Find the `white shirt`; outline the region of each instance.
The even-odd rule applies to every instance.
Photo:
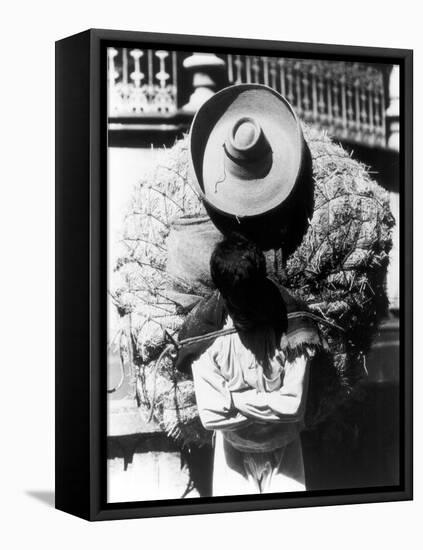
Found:
[[[246,452],[268,452],[284,446],[297,437],[302,426],[309,378],[307,355],[301,355],[291,362],[287,361],[277,342],[275,331],[270,327],[261,327],[252,331],[219,336],[214,342],[192,366],[197,403],[201,421],[206,429],[222,431],[226,440],[238,450]],[[232,320],[229,318],[225,328],[233,327]]]

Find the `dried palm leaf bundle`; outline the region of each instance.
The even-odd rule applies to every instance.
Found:
[[[213,244],[221,236],[208,219],[204,207],[191,186],[188,173],[188,144],[185,138],[164,153],[161,162],[152,173],[137,184],[126,220],[124,239],[125,251],[117,261],[111,294],[121,316],[129,316],[133,346],[133,361],[138,372],[138,395],[141,409],[156,420],[169,435],[188,445],[206,443],[211,439],[199,423],[193,385],[189,377],[175,372],[172,359],[166,353],[165,330],[175,338],[188,312],[198,300],[211,294],[213,287],[208,272],[208,261]],[[313,313],[343,326],[346,332],[346,339],[323,328],[330,344],[336,369],[341,373],[349,369],[361,370],[374,333],[387,308],[385,280],[394,221],[390,212],[387,193],[372,179],[366,167],[357,161],[320,131],[305,126],[304,132],[313,160],[314,194],[314,213],[301,244],[290,257],[281,259],[281,250],[266,252],[270,275],[304,301]]]

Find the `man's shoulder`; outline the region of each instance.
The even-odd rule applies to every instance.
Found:
[[[222,297],[218,291],[214,291],[208,298],[202,298],[187,316],[184,323],[181,328],[179,335],[179,339],[202,335],[219,330],[223,327],[226,316],[226,311]]]
[[[268,279],[278,290],[285,304],[287,314],[297,312],[303,311],[307,311],[307,307],[305,303],[299,298],[294,295],[294,294],[281,284],[277,282],[273,279]]]
[[[179,341],[186,339],[206,335],[221,330],[224,326],[226,315],[226,310],[224,306],[223,300],[219,292],[215,291],[207,298],[202,298],[185,319],[178,336]],[[194,343],[182,348],[179,353],[176,363],[177,369],[183,372],[189,372],[191,364],[207,350],[213,342],[213,339],[206,339]]]
[[[287,315],[287,327],[286,332],[282,337],[281,344],[281,348],[288,352],[289,357],[294,358],[298,355],[303,353],[305,349],[315,350],[319,348],[324,348],[326,345],[319,329],[318,323],[308,315],[309,309],[304,301],[297,297],[285,287],[273,280],[271,282],[276,286],[285,304]]]

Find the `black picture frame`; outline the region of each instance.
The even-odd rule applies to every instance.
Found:
[[[408,500],[412,497],[412,264],[413,80],[412,71],[413,55],[411,50],[361,47],[135,32],[92,29],[56,42],[56,508],[88,520],[99,520],[315,506]],[[285,495],[221,497],[114,504],[107,504],[105,496],[106,416],[106,314],[106,262],[107,258],[106,225],[107,180],[106,49],[108,45],[124,45],[138,43],[176,49],[217,52],[221,50],[267,55],[283,55],[340,60],[392,63],[400,65],[400,101],[401,123],[400,146],[400,255],[401,263],[400,284],[401,310],[400,314],[401,462],[400,484],[396,486],[334,491],[312,491],[298,497],[293,493]]]

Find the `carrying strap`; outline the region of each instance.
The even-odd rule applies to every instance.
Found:
[[[201,342],[217,338],[218,337],[237,333],[238,331],[234,326],[233,328],[223,329],[206,333],[207,334],[186,338],[181,340],[177,340],[171,336],[169,332],[165,329],[165,338],[178,350],[184,347]],[[340,332],[345,333],[345,329],[333,322],[307,311],[295,311],[287,314],[288,320],[303,318],[310,319],[318,323],[337,330]]]
[[[223,336],[237,333],[238,329],[234,328],[223,329],[212,331],[202,335],[187,338],[180,340],[175,339],[167,330],[164,331],[165,339],[167,344],[159,356],[153,368],[153,392],[150,400],[151,404],[147,420],[147,422],[151,422],[154,412],[154,406],[156,399],[156,383],[158,367],[163,359],[168,356],[175,360],[180,350],[185,347],[217,338]],[[329,327],[345,334],[345,329],[333,322],[307,311],[295,311],[287,314],[288,320],[303,318],[309,319],[317,323]]]

